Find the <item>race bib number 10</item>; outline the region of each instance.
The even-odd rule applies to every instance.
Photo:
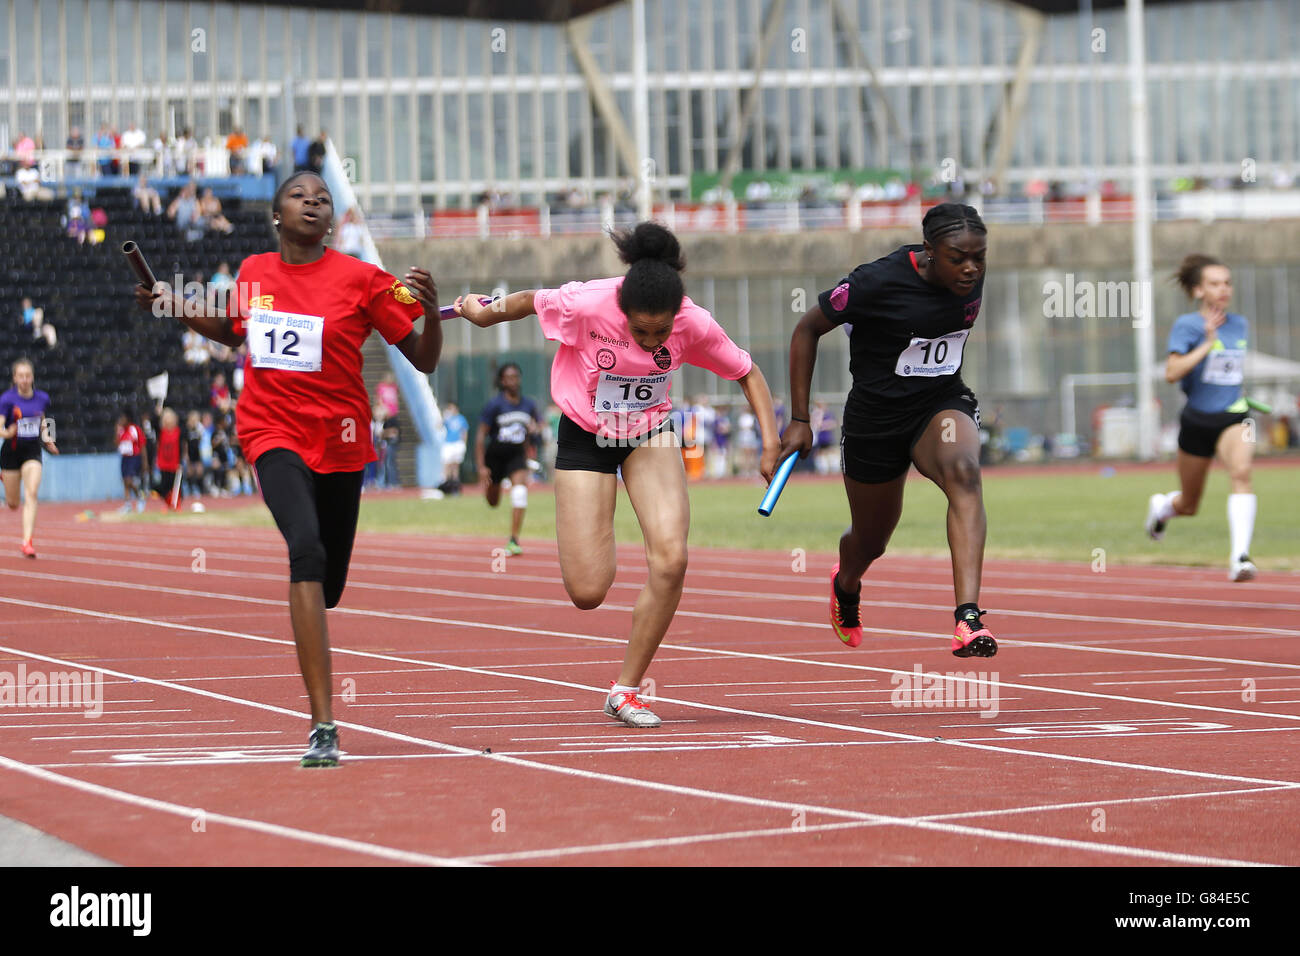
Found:
[[[247,322],[247,342],[254,367],[306,372],[319,372],[322,367],[322,342],[324,317],[271,311],[262,309],[252,309]]]
[[[964,344],[969,334],[969,330],[961,330],[941,337],[930,339],[916,337],[912,338],[908,347],[902,351],[896,364],[895,374],[907,377],[935,377],[956,374],[961,367]]]

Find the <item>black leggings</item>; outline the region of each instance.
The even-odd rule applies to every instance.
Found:
[[[273,449],[258,457],[256,468],[263,497],[289,549],[291,582],[318,581],[323,584],[325,605],[331,609],[338,604],[345,586],[356,529],[364,471],[319,474],[309,469],[297,453],[284,449]]]

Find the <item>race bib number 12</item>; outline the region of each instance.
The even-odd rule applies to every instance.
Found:
[[[247,342],[254,367],[306,372],[319,372],[322,367],[322,342],[324,317],[271,311],[262,309],[252,309],[247,322]]]

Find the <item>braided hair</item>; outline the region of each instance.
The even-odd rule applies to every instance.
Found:
[[[946,238],[964,231],[986,234],[987,228],[976,210],[968,205],[946,202],[932,207],[925,215],[922,222],[923,235],[926,242],[933,246]]]
[[[619,306],[625,314],[635,312],[656,315],[676,315],[685,296],[684,287],[680,274],[686,267],[680,244],[674,234],[664,226],[653,222],[641,222],[633,228],[610,234],[621,258],[629,267],[618,294]]]

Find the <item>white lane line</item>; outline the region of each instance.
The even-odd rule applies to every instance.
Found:
[[[977,680],[966,682],[1051,694],[1139,703],[1152,706],[1202,710],[1255,717],[1262,716],[1300,721],[1300,715],[1241,710],[1186,702],[1124,696],[1072,689]],[[537,635],[566,637],[578,640],[625,645],[622,639],[507,625],[490,625],[453,619],[340,607],[335,613],[366,617],[472,628],[488,628]],[[912,676],[912,671],[756,653],[664,644],[666,648],[757,660],[763,660],[870,672],[892,675],[902,674]],[[0,603],[8,603],[175,629],[221,634],[238,638],[255,638],[236,632],[56,605],[0,596]],[[236,602],[247,601],[256,603],[275,604],[268,599],[244,598],[240,596],[192,592],[190,596],[216,597]],[[526,675],[513,675],[518,679],[561,686],[573,686],[561,681]],[[376,654],[371,658],[408,663],[433,663]],[[1252,662],[1259,666],[1272,666],[1300,668],[1300,664],[1293,665]],[[284,643],[271,638],[255,637],[261,642]],[[102,584],[92,579],[83,579],[88,584]],[[478,669],[459,667],[461,671],[474,672]],[[456,665],[436,664],[440,667],[450,669]],[[131,589],[155,590],[142,585]],[[1072,649],[1071,645],[1058,645],[1065,649]],[[952,679],[940,673],[942,679]]]
[[[1256,636],[1300,637],[1300,630],[1251,625],[1230,625],[1201,622],[1184,622],[1159,619],[1121,617],[1096,614],[1084,615],[1053,611],[1026,611],[1011,609],[996,612],[1001,616],[1056,620],[1097,624],[1128,624],[1152,628],[1223,632]],[[349,582],[349,587],[355,589],[487,601],[497,605],[504,603],[569,609],[574,605],[568,600],[464,591],[361,581],[357,579]],[[808,621],[679,609],[675,616],[708,620],[763,624],[769,626],[806,628],[814,625]],[[947,605],[869,601],[863,598],[863,606],[884,609],[930,611],[951,611]],[[84,580],[45,572],[43,579],[140,589],[145,586],[100,580]],[[220,571],[212,569],[204,573],[212,575],[280,582],[283,575],[251,574],[245,571]],[[936,638],[934,633],[875,626],[875,633]],[[633,606],[605,603],[598,610],[631,614]],[[176,589],[152,584],[151,590],[163,593],[190,593],[185,589]],[[160,566],[153,569],[178,573],[193,573],[180,568]],[[790,600],[815,600],[798,595],[789,595]],[[0,573],[18,575],[22,572],[0,570]]]
[[[1120,686],[1143,685],[1178,684],[1232,681],[1239,681],[1241,678],[1231,677],[1206,677],[1208,678],[1185,679],[1170,679],[1123,681],[1091,682],[1091,686]],[[1275,675],[1271,676],[1252,677],[1251,680],[1294,680],[1294,675]],[[1269,688],[1275,690],[1280,688]]]
[[[232,719],[218,720],[178,720],[156,721],[126,721],[118,722],[95,719],[93,725],[62,723],[16,724],[7,724],[0,726],[0,729],[35,729],[66,728],[74,726],[93,726],[97,728],[112,726],[148,726],[189,725],[220,723],[234,723]],[[62,737],[54,739],[67,739]]]
[[[129,805],[168,814],[192,821],[201,815],[207,824],[223,825],[398,862],[435,866],[456,866],[475,865],[472,861],[433,856],[393,848],[205,810],[201,808],[188,807],[84,781],[37,767],[0,755],[0,767],[61,786]]]
[[[119,739],[123,741],[164,737],[186,737],[203,738],[221,736],[280,735],[288,731],[274,731],[209,732],[200,732],[191,734],[181,733],[165,733],[149,734],[127,733],[107,735],[86,735],[72,734],[64,735],[31,737],[30,740],[39,741],[94,740],[103,739]]]
[[[483,754],[483,758],[508,765],[541,770],[565,776],[742,805],[821,813],[835,817],[871,820],[927,830],[1037,845],[1090,851],[1142,859],[1159,859],[1199,865],[1263,866],[1271,864],[1166,852],[1119,845],[1102,845],[1058,838],[927,821],[796,803],[670,784],[563,766],[547,762],[496,754]],[[274,713],[295,715],[285,708],[227,696],[158,679],[139,676],[141,682],[247,706]],[[349,722],[338,722],[340,726],[443,751],[472,752],[467,748]],[[1159,768],[1163,772],[1182,775],[1242,780],[1257,784],[1280,784],[1290,787],[1298,786],[1288,781],[1271,781]],[[31,659],[63,664],[68,662],[42,655],[0,647],[4,651],[21,654]],[[1004,753],[1019,753],[1042,757],[1038,752],[970,745],[975,749]],[[1091,758],[1063,757],[1056,755],[1053,759],[1098,763]],[[92,667],[116,678],[134,676]],[[35,769],[10,761],[28,772]],[[80,782],[50,774],[54,778],[76,783]],[[275,639],[257,638],[262,641],[276,643]],[[1122,767],[1118,762],[1104,762]]]
[[[789,825],[765,829],[722,832],[645,840],[481,855],[467,858],[482,863],[502,863],[526,860],[684,846],[702,843],[770,837],[799,837],[807,834],[873,827],[882,825],[874,821],[806,825],[802,831],[794,831]],[[1154,796],[1019,807],[988,811],[970,811],[961,813],[930,815],[913,818],[930,821],[967,819],[1124,805],[1260,793],[1283,788],[1264,787],[1234,790],[1182,793]]]
[[[1261,784],[1300,786],[1295,782],[1139,764],[1070,755],[979,744],[969,744],[949,739],[944,744],[1003,754],[1011,753],[1039,758],[1210,779]],[[710,711],[849,732],[925,742],[925,737],[875,728],[813,720],[791,715],[764,713],[699,702],[660,698],[664,702]],[[420,661],[381,654],[335,647],[334,653],[398,663],[422,663],[434,669],[520,680],[603,694],[607,690],[565,681],[528,675],[516,675],[429,661]],[[165,628],[217,633],[255,642],[291,646],[291,642],[286,640],[154,621],[146,618],[138,618],[138,623]],[[66,662],[30,652],[0,647],[0,651],[22,654],[28,657],[62,664]],[[123,617],[112,613],[62,608],[71,612],[93,617]],[[219,699],[240,700],[197,688],[184,688],[190,692]],[[1250,716],[1300,720],[1300,716],[1250,713]],[[1182,707],[1207,710],[1222,710],[1200,705],[1178,704]],[[143,681],[157,685],[180,687],[153,679],[138,678]],[[97,668],[92,668],[119,677],[132,676]],[[400,739],[418,741],[422,738],[409,738],[405,735],[395,735]],[[289,714],[294,712],[274,707],[277,712]],[[1101,697],[1106,696],[1087,692],[1086,696]],[[447,749],[460,749],[448,744]]]
[[[875,683],[880,681],[873,678],[859,678],[855,679],[798,680],[780,681],[752,681],[730,682],[677,683],[670,685],[674,688],[744,686],[779,685],[777,686],[808,684],[855,683]]]
[[[1072,598],[1186,606],[1186,597],[1146,593],[1140,594],[1104,591],[1008,587],[987,583],[1000,574],[1017,574],[1013,570],[1001,569],[997,561],[986,563],[984,595],[992,594],[1048,598],[1055,602]],[[466,570],[464,557],[480,557],[487,561],[492,545],[454,554],[445,547],[445,539],[438,537],[441,554],[418,550],[407,552],[409,559],[401,564],[369,564],[359,561],[352,564],[355,570],[371,570],[386,574],[427,574],[432,567],[440,574],[478,575],[479,569]],[[865,587],[888,593],[901,589],[947,592],[950,582],[916,582],[907,567],[887,568],[864,582]],[[282,566],[284,562],[283,546],[273,537],[256,547],[267,556],[248,555],[249,541],[232,540],[232,553],[219,556],[241,564],[251,561]],[[1196,595],[1197,606],[1244,608],[1267,610],[1300,610],[1300,604],[1243,600],[1211,599]],[[688,586],[686,593],[753,599],[822,599],[821,595],[809,595],[694,588]],[[1143,584],[1203,589],[1205,582],[1123,576],[1120,583],[1136,587]],[[789,584],[798,580],[791,571],[778,574],[754,573],[752,556],[745,561],[744,580],[763,580]],[[510,574],[512,581],[559,584],[558,561],[541,562],[541,568],[557,572],[546,575]],[[80,537],[69,539],[46,539],[75,548],[121,552],[121,541],[95,545]],[[132,548],[133,552],[177,557],[180,564],[188,567],[193,559],[187,544],[187,549]],[[1020,562],[1034,566],[1036,577],[1096,585],[1096,579],[1082,574],[1062,575],[1042,574],[1039,562]],[[632,558],[632,565],[625,570],[634,576],[645,573],[635,546],[621,550],[620,558]],[[690,576],[723,577],[733,581],[738,575],[735,571],[691,567]],[[354,555],[392,559],[398,552],[357,547]],[[60,560],[100,563],[99,559],[60,554]],[[615,582],[614,588],[642,588],[644,581]],[[910,567],[933,573],[937,564],[910,562]],[[1139,566],[1125,566],[1125,572],[1135,572]],[[159,569],[178,570],[170,565],[159,565]],[[1289,589],[1289,584],[1277,584],[1278,589]],[[702,560],[709,561],[712,554],[705,554]],[[1169,568],[1172,572],[1192,569]],[[766,555],[757,552],[760,562]],[[1282,577],[1297,576],[1283,572]]]
[[[1063,672],[1025,672],[1020,675],[1024,677],[1058,677],[1081,676],[1106,676],[1130,674],[1177,673],[1212,672],[1223,672],[1226,668],[1216,667],[1207,667],[1203,668],[1167,668],[1111,671]]]

